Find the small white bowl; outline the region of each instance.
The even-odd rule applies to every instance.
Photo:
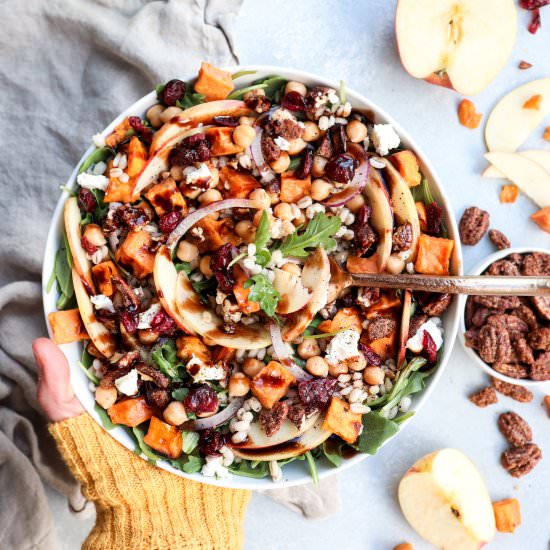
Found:
[[[466,345],[464,334],[466,330],[465,321],[465,309],[467,297],[464,295],[460,297],[459,305],[460,319],[459,338],[464,348],[466,353],[471,359],[475,363],[488,374],[493,377],[512,384],[517,385],[535,387],[533,386],[541,387],[545,385],[550,385],[550,381],[537,381],[529,379],[523,379],[513,378],[502,374],[493,369],[490,365],[483,361],[476,351]],[[515,253],[523,254],[535,252],[550,254],[550,250],[533,247],[514,247],[499,251],[489,255],[476,266],[470,273],[472,275],[480,275],[493,263]]]

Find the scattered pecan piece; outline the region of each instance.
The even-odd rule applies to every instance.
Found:
[[[136,368],[140,374],[150,378],[158,387],[163,389],[167,389],[170,384],[168,377],[163,374],[155,368],[144,363],[141,362],[136,365]]]
[[[509,360],[511,348],[510,339],[507,331],[503,330],[491,325],[484,325],[480,330],[478,342],[480,357],[487,363],[502,363]]]
[[[260,93],[264,90],[253,90],[245,94],[243,98],[245,103],[248,108],[260,114],[268,111],[271,106],[271,102],[265,95],[265,93]]]
[[[466,209],[459,223],[459,231],[461,242],[466,245],[474,245],[478,243],[487,231],[489,226],[489,213],[476,207],[471,207]]]
[[[513,384],[500,380],[496,378],[492,378],[492,384],[496,391],[519,402],[531,402],[533,398],[533,393],[525,387]]]
[[[501,329],[506,330],[510,333],[523,333],[528,332],[529,328],[527,324],[520,318],[510,314],[493,314],[488,316],[486,320],[486,325],[494,326]]]
[[[539,447],[533,443],[528,443],[519,447],[513,447],[501,454],[501,463],[511,476],[518,478],[530,473],[542,458],[542,453]]]
[[[283,422],[288,415],[289,409],[289,405],[284,402],[276,403],[271,410],[263,410],[260,414],[260,422],[265,431],[266,435],[270,437],[279,431]]]
[[[495,389],[491,387],[486,387],[481,390],[469,396],[469,400],[477,406],[481,408],[484,408],[490,405],[498,402],[498,398]]]
[[[171,400],[171,394],[170,390],[151,387],[146,390],[145,394],[146,400],[151,406],[156,407],[162,410],[167,407]]]
[[[322,138],[318,146],[316,153],[318,155],[328,159],[332,157],[334,153],[332,143],[328,134],[325,134]]]
[[[519,447],[532,441],[532,430],[526,421],[519,415],[513,412],[507,412],[500,415],[498,419],[498,426],[500,431],[510,444],[515,447]]]
[[[278,160],[281,154],[281,150],[276,144],[273,138],[266,133],[263,133],[261,140],[261,147],[265,160],[269,163]]]
[[[534,66],[530,63],[524,60],[523,60],[519,62],[518,68],[521,70],[525,70],[530,68]]]
[[[471,319],[471,324],[476,327],[481,328],[485,323],[488,317],[494,314],[494,310],[484,307],[478,307],[474,312]]]
[[[529,333],[528,337],[528,341],[530,345],[533,349],[538,350],[545,351],[550,350],[550,327],[540,327]]]
[[[535,361],[533,351],[527,342],[525,338],[520,337],[514,340],[514,350],[519,361],[528,365],[533,365]]]
[[[506,376],[519,379],[526,378],[529,376],[529,370],[527,366],[517,363],[512,363],[496,362],[492,364],[494,370]]]
[[[393,332],[395,328],[396,324],[395,320],[393,318],[385,317],[380,316],[374,319],[368,324],[367,329],[367,337],[370,342],[387,336]]]
[[[532,275],[534,276],[539,275],[546,276],[550,275],[550,254],[536,252],[526,255],[523,260],[522,271],[522,275]]]
[[[405,224],[398,226],[393,235],[392,242],[392,252],[400,252],[404,251],[409,250],[412,244],[413,239],[413,235],[412,226],[409,222],[405,223]]]
[[[510,247],[511,244],[508,238],[500,231],[495,229],[491,229],[488,234],[491,241],[496,247],[499,251]]]
[[[425,313],[431,317],[440,317],[452,302],[452,295],[445,293],[441,294],[435,293],[427,293],[420,295],[419,300],[422,310]]]
[[[550,380],[550,350],[539,355],[531,367],[531,379],[538,381]]]

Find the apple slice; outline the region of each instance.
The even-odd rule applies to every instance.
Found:
[[[485,139],[488,150],[492,152],[515,152],[521,145],[550,113],[550,78],[543,78],[520,86],[511,91],[500,100],[489,115],[485,128]],[[524,109],[523,104],[534,95],[542,95],[542,101],[539,109]]]
[[[473,463],[460,451],[453,449],[443,449],[423,457],[412,466],[401,480],[398,490],[399,503],[407,520],[420,535],[438,548],[468,550],[477,550],[492,540],[495,535],[495,521],[491,501],[483,479]]]
[[[403,302],[398,344],[399,348],[397,359],[397,367],[400,368],[405,359],[406,351],[406,344],[407,344],[410,322],[412,303],[412,292],[409,290],[404,290],[403,297]]]
[[[519,151],[518,154],[536,162],[540,165],[547,171],[550,173],[550,151],[542,150],[527,150],[525,151]],[[507,178],[504,174],[494,166],[490,164],[485,170],[482,174],[483,177],[492,178]]]
[[[64,213],[64,221],[67,238],[74,266],[82,279],[86,287],[90,292],[94,293],[94,285],[91,270],[91,263],[81,243],[82,234],[80,227],[81,216],[76,197],[71,197],[65,202]]]
[[[275,276],[272,284],[274,288],[281,295],[281,299],[277,305],[276,312],[280,314],[289,314],[297,311],[303,308],[308,302],[310,298],[310,292],[303,285],[300,277],[283,270],[277,268],[274,270]]]
[[[501,172],[511,181],[519,187],[521,191],[534,201],[538,206],[542,208],[550,205],[550,172],[546,171],[539,163],[517,153],[492,152],[485,154],[485,158]]]
[[[412,261],[416,258],[420,233],[420,225],[418,213],[414,199],[409,187],[401,175],[394,167],[391,162],[381,159],[377,159],[386,165],[385,171],[386,179],[390,192],[390,196],[393,207],[393,213],[397,225],[402,225],[407,223],[411,223],[413,237],[410,249],[404,252],[398,254],[404,261]]]
[[[515,44],[517,17],[514,0],[429,0],[399,0],[395,20],[397,44],[401,61],[406,71],[413,76],[452,88],[463,94],[476,94],[485,88],[499,73],[508,59]]]
[[[113,336],[103,324],[97,320],[94,311],[93,305],[79,273],[75,267],[72,268],[72,277],[75,295],[82,320],[85,328],[92,342],[96,348],[104,357],[109,358],[115,353],[115,341]]]

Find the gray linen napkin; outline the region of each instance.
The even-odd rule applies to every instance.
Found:
[[[63,184],[93,135],[123,109],[150,90],[157,83],[176,76],[195,73],[202,59],[221,65],[229,65],[237,61],[232,42],[232,24],[243,0],[176,0],[147,2],[143,0],[25,0],[4,0],[1,5],[3,31],[0,35],[0,86],[4,95],[0,107],[2,122],[2,170],[0,176],[0,354],[0,535],[0,548],[49,550],[57,547],[53,524],[40,478],[68,497],[73,510],[83,510],[84,502],[78,486],[64,466],[46,430],[46,422],[36,403],[36,375],[30,347],[32,339],[46,333],[42,314],[40,274],[45,238],[53,208],[60,194],[59,185]],[[311,490],[292,489],[288,492],[277,493],[277,499],[310,515],[327,514],[318,497],[311,499]]]

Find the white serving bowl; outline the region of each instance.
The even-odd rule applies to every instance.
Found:
[[[529,379],[519,379],[510,377],[502,374],[493,369],[490,365],[483,361],[476,351],[466,345],[464,334],[466,330],[465,321],[465,309],[467,296],[460,296],[459,300],[460,316],[460,327],[459,338],[463,346],[466,353],[471,360],[488,374],[493,377],[512,384],[528,387],[550,385],[550,381],[537,381]],[[535,252],[550,254],[550,251],[542,248],[526,247],[514,247],[495,252],[484,259],[471,271],[470,275],[479,275],[485,271],[490,265],[496,261],[503,259],[511,254],[516,253],[523,254]]]
[[[391,123],[399,134],[404,146],[415,151],[419,159],[422,171],[429,183],[435,199],[442,206],[450,237],[456,241],[452,262],[452,271],[457,274],[462,273],[462,256],[457,227],[452,208],[440,182],[426,156],[406,131],[391,117],[367,98],[352,90],[346,89],[347,98],[354,108],[366,111],[378,122]],[[159,466],[180,476],[202,482],[227,487],[249,489],[269,489],[299,485],[312,482],[304,462],[296,461],[283,468],[283,480],[275,484],[270,478],[258,479],[233,476],[218,480],[197,474],[187,474],[170,466],[167,462],[159,461]],[[64,190],[55,208],[46,244],[42,277],[44,310],[46,315],[55,310],[57,295],[55,287],[48,293],[47,284],[53,268],[55,253],[60,243],[63,227],[63,205],[69,194]],[[257,65],[257,66],[230,67],[229,71],[257,71],[252,75],[241,76],[236,83],[238,87],[248,86],[257,79],[276,74],[281,75],[290,80],[300,81],[308,85],[325,85],[338,89],[340,85],[314,74],[282,67]],[[456,299],[444,316],[445,345],[440,364],[435,374],[428,379],[426,389],[413,399],[412,409],[417,410],[425,403],[438,381],[449,358],[457,332],[459,311]],[[79,342],[60,346],[71,365],[71,379],[76,395],[90,415],[100,424],[100,419],[94,408],[94,397],[89,388],[89,381],[77,364],[83,347]],[[153,91],[137,101],[117,117],[100,133],[106,137],[120,121],[127,116],[144,114],[148,108],[157,102],[157,94]],[[342,467],[335,468],[324,461],[318,463],[319,478],[325,477],[354,465],[365,459],[369,455],[359,454],[343,461]],[[108,432],[127,448],[134,450],[135,444],[129,435],[119,426]],[[91,145],[77,164],[65,185],[70,189],[74,188],[78,169],[81,163],[95,148]],[[415,420],[413,416],[401,424],[400,431],[408,424]],[[193,77],[188,77],[183,81],[190,81]],[[51,330],[47,322],[50,335]]]

